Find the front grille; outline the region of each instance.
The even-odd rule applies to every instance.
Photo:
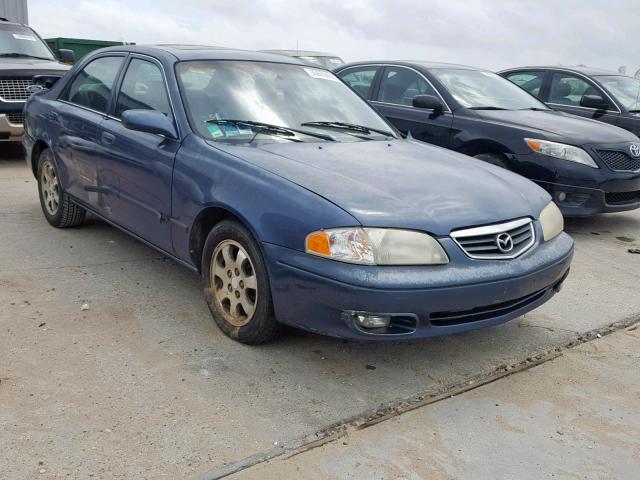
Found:
[[[640,170],[640,158],[634,158],[622,151],[604,150],[597,150],[598,154],[606,164],[610,168],[615,171],[633,171]]]
[[[451,236],[469,258],[489,260],[493,259],[502,260],[515,258],[531,248],[535,242],[535,233],[531,219],[525,218],[501,224],[484,226],[454,231]]]
[[[6,115],[8,119],[9,123],[13,124],[14,125],[22,125],[23,123],[23,117],[22,113],[8,113]]]
[[[32,80],[28,79],[2,79],[0,82],[0,99],[7,101],[24,101],[31,95],[26,89],[32,84]]]
[[[605,199],[607,204],[612,205],[619,205],[632,204],[640,201],[640,191],[634,191],[630,192],[609,192],[605,194]]]
[[[550,289],[548,288],[536,292],[532,294],[512,300],[491,305],[478,307],[466,310],[438,312],[435,312],[430,315],[430,323],[435,326],[449,326],[490,319],[505,315],[524,307],[542,298]]]

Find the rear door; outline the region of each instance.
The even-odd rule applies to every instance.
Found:
[[[413,138],[426,142],[444,147],[449,147],[452,132],[453,114],[440,95],[427,78],[417,71],[407,67],[399,66],[386,66],[382,73],[377,90],[371,103],[384,116],[404,135],[410,134]],[[441,112],[436,112],[432,110],[413,107],[412,102],[417,95],[431,95],[441,99],[445,109]]]
[[[100,175],[97,159],[97,152],[99,148],[100,128],[109,110],[115,81],[124,61],[125,55],[106,55],[95,58],[79,71],[59,98],[58,108],[47,113],[49,121],[55,123],[58,129],[57,141],[54,147],[63,189],[80,200],[88,204],[101,213],[104,213],[105,195],[110,187]]]
[[[545,81],[549,74],[543,70],[525,70],[523,71],[515,71],[502,75],[506,78],[543,102],[546,95]]]
[[[606,93],[592,81],[586,77],[569,72],[559,71],[553,71],[550,76],[550,82],[548,96],[545,102],[553,109],[580,116],[609,123],[615,125],[618,121],[620,113],[619,109]],[[591,95],[594,94],[599,95],[604,99],[609,101],[609,107],[605,110],[600,110],[581,106],[580,102],[583,95]]]
[[[378,74],[382,67],[378,66],[367,65],[365,66],[357,66],[348,68],[337,73],[338,76],[363,98],[366,100],[370,100],[376,83]]]
[[[167,116],[175,125],[175,120],[161,63],[151,57],[131,55],[117,90],[112,114],[101,124],[100,145],[102,150],[100,174],[113,181],[117,194],[110,198],[110,216],[115,222],[149,242],[167,251],[172,251],[170,231],[172,175],[175,157],[181,142],[155,134],[130,130],[124,127],[121,121],[122,113],[131,109],[157,110]]]

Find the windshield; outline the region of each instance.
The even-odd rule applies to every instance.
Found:
[[[544,104],[511,82],[491,72],[459,69],[434,69],[430,71],[441,82],[451,95],[464,107],[475,109],[497,109],[512,110],[535,109],[549,109]]]
[[[596,76],[597,80],[621,103],[626,110],[633,111],[640,110],[640,80],[631,77],[610,75],[612,76]]]
[[[50,51],[37,35],[29,28],[17,25],[2,25],[0,22],[0,57],[32,57],[50,60],[55,60]]]
[[[300,56],[298,58],[306,62],[318,65],[324,68],[332,70],[345,63],[340,57],[318,56]]]
[[[355,141],[366,135],[367,139],[382,139],[395,134],[384,135],[375,131],[392,132],[391,127],[363,100],[330,72],[308,66],[248,61],[188,61],[177,64],[177,72],[184,102],[193,129],[205,138],[218,141],[247,142],[254,140],[256,132],[262,132],[261,141],[280,142],[288,140],[282,136],[266,134],[270,132],[276,133],[275,129],[248,128],[237,120],[291,129],[302,141],[350,140]],[[334,124],[338,122],[372,129],[365,132]],[[330,122],[333,126],[328,125],[316,122]],[[305,130],[315,135],[304,135]],[[232,119],[236,122],[220,122]]]

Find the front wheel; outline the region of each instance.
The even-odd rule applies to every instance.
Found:
[[[258,344],[266,342],[274,338],[278,330],[278,324],[275,319],[268,276],[263,258],[256,242],[247,230],[237,222],[225,220],[216,225],[209,234],[205,244],[202,262],[202,272],[205,285],[205,296],[213,318],[221,330],[232,339],[247,344]]]
[[[46,219],[52,225],[59,228],[64,228],[77,226],[81,224],[84,220],[86,213],[85,209],[74,203],[72,199],[63,191],[61,187],[57,170],[51,151],[47,149],[40,154],[37,173],[39,196],[42,209]]]

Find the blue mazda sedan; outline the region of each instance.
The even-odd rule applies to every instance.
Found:
[[[497,324],[519,316],[548,301],[559,289],[568,274],[574,243],[563,231],[563,217],[547,192],[524,178],[505,170],[444,149],[401,138],[396,130],[332,73],[286,57],[253,52],[190,46],[129,46],[104,49],[87,56],[59,81],[51,77],[36,79],[35,84],[50,87],[32,95],[26,106],[24,143],[27,163],[36,177],[44,217],[55,227],[80,226],[87,210],[203,276],[205,295],[213,317],[224,333],[237,341],[253,344],[271,340],[281,324],[344,338],[381,340],[422,338]]]

